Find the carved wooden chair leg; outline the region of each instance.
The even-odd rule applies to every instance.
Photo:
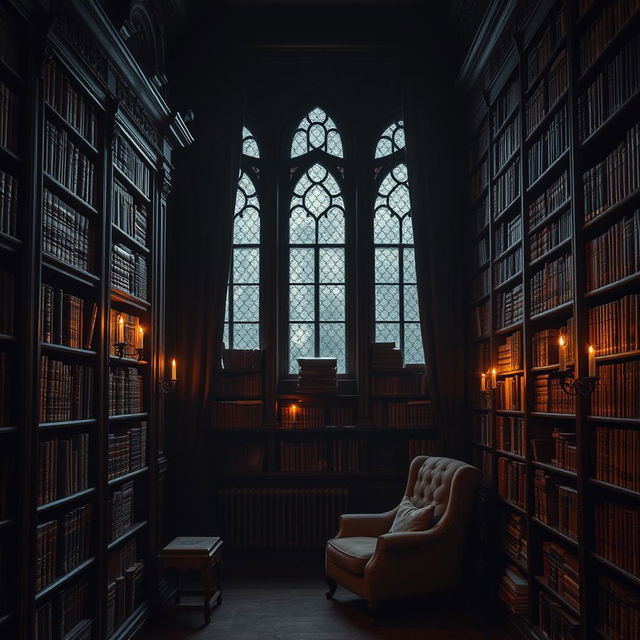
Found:
[[[332,598],[335,593],[337,587],[337,583],[332,579],[328,577],[326,577],[326,583],[329,589],[326,593],[326,599],[332,599]]]
[[[368,601],[367,605],[367,609],[369,616],[369,622],[373,624],[379,624],[380,604],[377,602]]]

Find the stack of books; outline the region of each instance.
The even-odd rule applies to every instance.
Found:
[[[373,343],[371,349],[371,367],[373,371],[403,369],[403,358],[402,351],[396,347],[395,342],[386,342],[384,343]]]
[[[500,598],[514,615],[523,615],[528,613],[528,584],[526,580],[518,571],[515,567],[509,565],[505,568],[505,572],[502,577],[499,592]]]
[[[314,358],[298,358],[299,369],[298,380],[298,391],[308,393],[335,393],[337,388],[337,362],[336,358],[330,357],[316,357]]]

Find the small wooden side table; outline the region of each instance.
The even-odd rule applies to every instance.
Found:
[[[177,537],[160,551],[158,561],[158,574],[159,578],[169,571],[177,571],[177,586],[175,594],[175,603],[166,607],[174,609],[202,609],[206,625],[210,622],[212,608],[222,603],[221,583],[222,563],[222,540],[218,537]],[[184,572],[196,572],[202,577],[203,589],[181,589],[180,575]],[[198,595],[203,597],[203,605],[180,603],[180,597],[184,595]]]

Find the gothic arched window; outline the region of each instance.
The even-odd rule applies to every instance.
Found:
[[[259,159],[259,147],[251,132],[244,126],[243,131],[241,168],[237,185],[233,226],[233,243],[228,287],[223,340],[227,348],[242,349],[260,349],[260,252],[261,232],[260,205],[256,188],[258,170],[255,167],[255,159]]]
[[[288,372],[292,374],[298,371],[297,357],[325,356],[337,358],[337,373],[345,373],[347,369],[346,328],[346,221],[341,172],[329,156],[343,158],[342,139],[332,119],[321,109],[316,107],[301,121],[293,136],[290,156],[298,163],[291,171],[291,191],[289,209],[288,240],[289,285],[288,332]],[[313,152],[319,152],[310,157],[304,157]]]
[[[393,342],[403,351],[405,364],[424,363],[417,292],[414,243],[407,168],[404,157],[404,130],[402,120],[394,123],[385,130],[377,143],[375,155],[381,166],[377,167],[373,230],[374,252],[375,311],[375,342]]]

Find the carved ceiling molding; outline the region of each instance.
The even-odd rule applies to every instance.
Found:
[[[116,94],[121,106],[132,119],[140,128],[144,135],[153,143],[157,149],[160,145],[160,134],[151,117],[141,102],[136,94],[122,79],[118,77],[116,87]]]

